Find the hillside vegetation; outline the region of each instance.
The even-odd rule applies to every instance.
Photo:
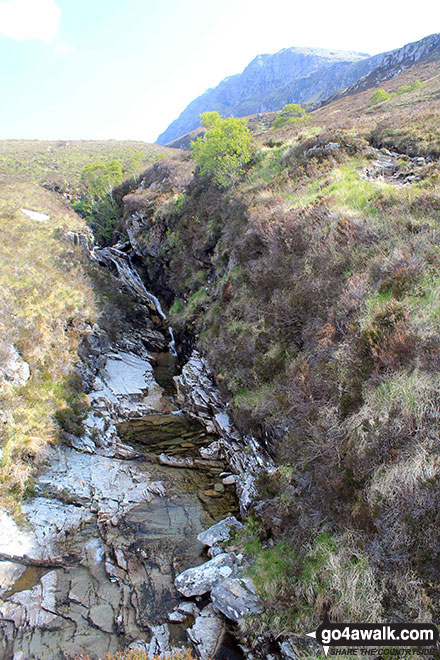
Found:
[[[0,364],[6,365],[14,351],[29,365],[30,377],[25,383],[14,382],[9,369],[0,372],[0,446],[2,450],[0,466],[1,504],[18,508],[22,499],[32,493],[32,476],[45,459],[47,445],[58,441],[61,430],[81,434],[83,420],[87,414],[88,404],[77,369],[80,337],[94,321],[104,305],[109,306],[112,294],[101,275],[93,274],[70,237],[72,232],[78,232],[88,240],[93,240],[90,228],[72,209],[68,201],[87,200],[91,178],[90,173],[116,163],[121,177],[134,178],[150,163],[162,158],[168,150],[143,143],[117,142],[51,142],[10,140],[0,142],[0,227],[2,239],[0,247]],[[118,220],[112,205],[104,207],[111,195],[111,187],[102,191],[107,198],[97,195],[101,216],[88,214],[88,220],[99,220],[93,228],[98,237],[104,236],[109,240]],[[47,221],[32,220],[23,213],[22,208],[51,216]]]
[[[58,196],[33,184],[17,183],[0,185],[0,228],[1,234],[0,257],[2,264],[0,275],[0,348],[4,361],[12,346],[29,366],[31,375],[25,383],[16,383],[8,377],[1,379],[0,408],[8,423],[0,425],[2,457],[0,465],[1,498],[3,504],[14,506],[32,490],[32,474],[45,459],[45,447],[57,440],[59,429],[56,418],[68,415],[79,423],[87,408],[87,401],[81,393],[81,383],[75,376],[74,367],[78,359],[77,351],[80,332],[86,323],[93,323],[97,313],[93,290],[78,250],[66,235],[69,230],[85,234],[89,231],[80,218],[65,205]],[[23,208],[51,215],[48,221],[32,220],[23,213]]]
[[[158,163],[144,174],[142,187],[123,198],[124,221],[157,287],[171,303],[171,320],[180,337],[190,337],[209,360],[239,429],[255,435],[280,465],[270,480],[260,482],[259,500],[237,545],[256,558],[251,572],[266,609],[259,622],[248,624],[247,631],[264,629],[279,633],[297,633],[315,629],[326,611],[338,621],[437,620],[440,614],[438,535],[440,494],[440,448],[438,432],[440,393],[439,279],[440,251],[438,228],[440,209],[438,130],[440,111],[438,71],[430,64],[423,77],[419,66],[384,85],[389,93],[420,78],[426,82],[369,108],[373,88],[338,100],[312,113],[303,121],[267,129],[254,127],[256,153],[237,184],[226,189],[217,186],[212,176],[190,175],[190,156]],[[374,176],[376,160],[387,156],[376,149],[386,146],[401,153],[391,158],[396,176]],[[131,225],[132,212],[136,211],[137,225]]]
[[[3,140],[0,144],[0,181],[11,181],[32,182],[58,192],[69,194],[74,197],[83,190],[81,183],[81,173],[86,166],[100,161],[106,163],[117,159],[121,164],[125,177],[135,176],[150,163],[170,153],[169,149],[141,142],[117,141],[71,141]]]

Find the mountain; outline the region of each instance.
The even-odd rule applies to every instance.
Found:
[[[349,96],[361,91],[372,88],[398,76],[404,71],[422,62],[428,63],[440,59],[440,33],[436,33],[428,36],[416,42],[410,43],[399,49],[387,53],[382,56],[379,65],[347,88],[330,96],[318,105],[323,105],[328,104],[343,96]]]
[[[440,34],[434,34],[395,50],[372,56],[360,53],[304,48],[288,48],[271,55],[258,55],[241,73],[225,79],[217,87],[210,89],[190,103],[177,119],[158,137],[157,144],[165,145],[200,126],[200,114],[206,111],[216,110],[224,116],[242,116],[279,110],[287,103],[315,103],[337,98],[338,92],[351,93],[376,85],[380,82],[394,77],[410,66],[424,59],[433,58],[440,54]]]
[[[347,87],[379,65],[381,56],[370,58],[368,54],[309,48],[297,48],[291,47],[272,54],[258,55],[241,73],[226,78],[217,87],[209,89],[189,104],[177,119],[159,136],[157,143],[164,145],[196,128],[200,123],[200,114],[206,111],[216,110],[224,116],[244,116],[256,113],[277,110],[289,102],[304,102],[324,99],[343,87]]]

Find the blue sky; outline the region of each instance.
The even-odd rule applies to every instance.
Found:
[[[440,7],[427,0],[416,3],[386,3],[381,0],[370,0],[367,5],[347,0],[300,0],[224,0],[220,3],[201,0],[0,0],[0,69],[2,96],[0,104],[0,138],[77,139],[136,139],[153,141],[192,99],[227,76],[240,71],[259,53],[272,52],[291,46],[308,46],[376,53],[395,48],[440,30]]]

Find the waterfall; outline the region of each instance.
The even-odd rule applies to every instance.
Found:
[[[96,261],[100,261],[106,264],[111,263],[115,266],[120,279],[133,295],[139,297],[154,307],[161,319],[165,321],[167,317],[163,311],[160,302],[156,296],[147,290],[136,268],[132,262],[131,256],[122,250],[127,244],[117,244],[114,246],[100,249],[94,248],[92,254],[92,258]],[[173,331],[171,326],[167,327],[170,335],[169,350],[172,355],[176,356],[175,340]]]

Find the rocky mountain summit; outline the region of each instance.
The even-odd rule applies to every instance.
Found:
[[[367,88],[394,77],[407,68],[425,59],[438,57],[440,50],[440,34],[434,34],[398,49],[372,56],[360,53],[308,48],[286,48],[274,54],[258,55],[241,73],[228,77],[217,86],[208,90],[189,104],[181,114],[158,138],[157,143],[163,145],[167,144],[198,127],[200,123],[200,114],[207,111],[217,111],[224,116],[243,116],[279,110],[287,103],[315,103],[336,98],[339,92],[346,90],[351,93]]]

